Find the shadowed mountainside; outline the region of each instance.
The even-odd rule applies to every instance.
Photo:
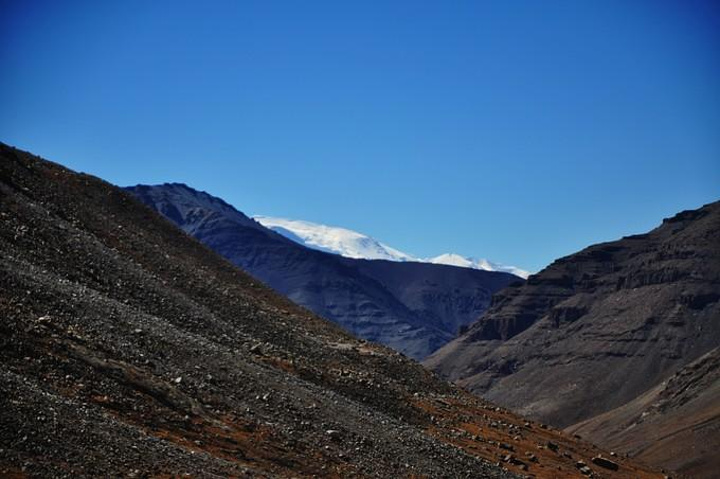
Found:
[[[593,246],[555,262],[522,285],[508,287],[493,297],[493,305],[467,333],[444,347],[425,361],[428,366],[461,385],[522,414],[563,427],[590,420],[582,429],[590,438],[612,447],[628,446],[623,449],[635,453],[657,442],[659,431],[679,431],[685,426],[681,405],[670,405],[644,426],[644,439],[638,444],[637,435],[629,431],[627,438],[607,416],[597,416],[622,407],[614,416],[619,420],[628,412],[646,406],[663,382],[720,345],[720,203],[713,203],[696,210],[679,213],[651,232]],[[692,440],[668,449],[648,457],[663,465],[671,466],[712,461],[705,448],[692,448]],[[716,383],[708,384],[707,397],[714,397]],[[602,427],[595,427],[594,417],[605,417]]]
[[[617,472],[591,462],[601,451],[586,443],[508,413],[443,382],[412,361],[387,348],[361,341],[272,292],[115,186],[0,144],[0,474],[6,477],[87,477],[110,476],[145,477],[516,477],[527,470],[538,477],[579,477],[579,459],[599,477],[660,477],[626,460],[616,457]]]
[[[415,359],[421,359],[456,337],[459,329],[475,320],[489,306],[492,293],[511,283],[522,279],[509,274],[423,263],[352,259],[304,247],[261,225],[218,198],[176,183],[152,186],[139,186],[127,188],[146,204],[233,263],[293,301],[334,322],[361,338],[385,344]]]

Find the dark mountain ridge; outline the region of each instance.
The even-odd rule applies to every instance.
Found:
[[[0,143],[0,418],[0,476],[9,477],[465,477],[514,478],[528,470],[538,478],[578,476],[575,461],[582,460],[602,476],[605,470],[590,461],[603,452],[560,432],[529,422],[456,389],[393,350],[355,339],[330,322],[313,315],[260,284],[122,190],[93,177],[76,173]],[[620,457],[613,478],[661,477]]]
[[[556,261],[522,285],[511,286],[496,294],[491,307],[467,333],[439,350],[425,362],[428,366],[473,391],[528,416],[547,421],[559,427],[567,427],[624,406],[654,388],[691,363],[720,345],[720,201],[692,211],[684,211],[666,220],[651,232],[593,246]],[[711,460],[697,451],[682,450],[686,463]],[[668,456],[664,459],[674,467],[681,462]]]
[[[152,186],[142,185],[126,188],[141,200],[203,243],[258,279],[295,302],[336,323],[361,338],[383,343],[416,359],[421,359],[455,337],[459,329],[475,320],[489,305],[492,293],[513,282],[523,280],[507,273],[490,272],[437,264],[352,259],[304,247],[261,225],[221,200],[206,193],[197,191],[183,184],[176,183]]]

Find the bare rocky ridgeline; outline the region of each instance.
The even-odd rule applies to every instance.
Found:
[[[590,247],[555,262],[523,284],[509,287],[494,296],[492,308],[464,335],[450,343],[425,361],[426,365],[468,389],[528,417],[548,422],[655,465],[671,468],[696,477],[717,477],[720,465],[720,376],[709,365],[716,365],[720,343],[720,201],[667,219],[653,231]]]
[[[271,291],[135,200],[131,195],[109,184],[0,144],[0,461],[0,474],[6,477],[488,477],[661,477],[626,459],[612,456],[581,440],[517,416],[474,397],[441,380],[407,358],[384,347],[358,340]],[[601,456],[618,465],[617,472],[592,460]]]

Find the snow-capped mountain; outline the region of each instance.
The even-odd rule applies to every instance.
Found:
[[[346,231],[332,232],[348,243],[348,238],[357,240],[355,256],[361,254],[397,258],[397,261],[370,261],[306,247],[298,235],[290,231],[288,223],[282,231],[286,237],[250,218],[221,199],[183,184],[165,184],[159,185],[137,185],[126,189],[142,202],[232,263],[292,301],[337,324],[358,337],[385,344],[415,359],[421,360],[457,336],[458,331],[480,317],[490,307],[492,294],[517,280],[513,275],[502,272],[491,272],[404,260],[406,255],[384,247],[370,238],[364,240]],[[294,227],[297,232],[305,235],[300,228]]]
[[[394,261],[409,261],[442,264],[481,270],[507,272],[526,279],[530,273],[517,267],[501,265],[487,260],[461,256],[453,253],[449,253],[430,258],[419,258],[400,251],[364,234],[344,228],[324,225],[305,221],[257,215],[252,218],[264,226],[296,242],[311,248],[340,255],[346,257],[360,259],[380,259]]]
[[[318,224],[306,221],[262,216],[254,216],[253,218],[264,226],[292,240],[311,248],[337,254],[346,257],[360,259],[379,259],[395,261],[405,261],[414,260],[411,256],[388,246],[366,235],[344,228]]]

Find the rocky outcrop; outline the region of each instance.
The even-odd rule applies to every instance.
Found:
[[[492,293],[520,279],[507,273],[489,272],[436,264],[352,259],[304,247],[259,224],[220,199],[182,184],[165,184],[154,186],[137,186],[126,189],[175,224],[250,274],[300,305],[336,323],[361,338],[385,344],[415,359],[421,359],[456,337],[459,329],[475,320],[489,306]]]
[[[696,210],[677,214],[649,233],[594,246],[558,260],[523,284],[508,287],[494,296],[492,306],[463,336],[443,347],[424,363],[431,368],[475,392],[524,414],[563,427],[587,420],[627,404],[658,385],[689,364],[720,345],[720,203],[714,203]],[[691,458],[701,462],[708,458],[699,452]]]

